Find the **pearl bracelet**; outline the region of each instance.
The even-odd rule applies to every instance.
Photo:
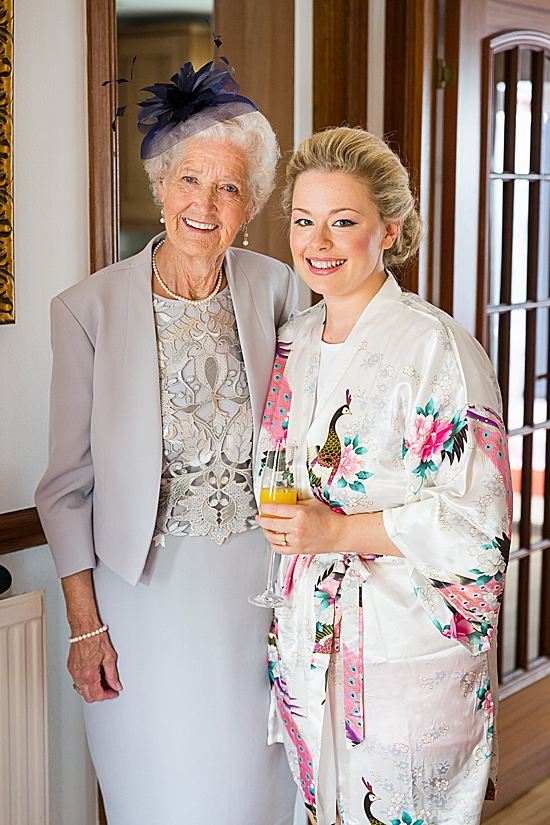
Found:
[[[95,636],[105,632],[109,629],[107,625],[104,625],[94,631],[79,636],[68,638],[69,645]]]

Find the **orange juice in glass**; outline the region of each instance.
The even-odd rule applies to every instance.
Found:
[[[277,504],[288,504],[292,505],[297,503],[297,490],[292,486],[280,486],[278,487],[262,487],[260,493],[260,504],[276,503]],[[279,516],[270,516],[274,518]],[[266,511],[264,514],[269,515]]]
[[[275,449],[267,451],[265,463],[262,474],[262,483],[260,491],[260,505],[273,503],[293,505],[297,505],[297,492],[294,484],[292,465],[295,449],[295,443],[290,441],[282,441],[275,444]],[[260,595],[248,598],[250,603],[262,607],[270,608],[286,604],[286,599],[274,592],[273,574],[275,551],[271,549],[266,590]],[[262,514],[269,517],[278,518],[284,521],[284,517],[278,516],[271,516],[266,509]],[[283,543],[286,544],[286,537]]]

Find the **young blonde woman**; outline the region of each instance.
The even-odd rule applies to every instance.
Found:
[[[484,798],[494,796],[496,781],[496,629],[509,546],[512,494],[500,395],[488,357],[478,343],[452,318],[399,286],[390,269],[415,254],[423,232],[404,167],[383,141],[360,129],[336,128],[315,135],[302,144],[287,168],[286,202],[291,219],[291,248],[300,277],[325,300],[286,323],[281,329],[271,391],[265,411],[259,454],[286,435],[298,445],[293,467],[301,506],[265,505],[258,520],[271,544],[284,556],[279,582],[289,605],[278,608],[269,642],[273,685],[271,741],[283,741],[311,821],[326,825],[384,824],[451,825],[479,823]]]

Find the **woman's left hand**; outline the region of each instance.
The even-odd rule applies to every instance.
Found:
[[[345,539],[347,517],[334,511],[316,499],[300,501],[297,505],[274,504],[270,503],[261,505],[262,515],[256,516],[256,521],[264,530],[264,535],[277,553],[284,555],[312,555],[333,552],[346,552]]]
[[[301,501],[296,505],[275,504],[269,503],[261,505],[261,512],[270,514],[257,516],[256,521],[264,530],[265,537],[269,540],[273,549],[278,553],[284,555],[316,555],[328,553],[356,553],[403,557],[403,554],[387,535],[382,511],[347,515],[335,511],[315,498],[307,500]]]

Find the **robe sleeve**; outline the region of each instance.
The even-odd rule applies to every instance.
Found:
[[[464,645],[475,654],[489,649],[497,624],[509,551],[512,522],[512,486],[505,429],[500,416],[500,398],[489,360],[476,342],[462,330],[457,337],[449,329],[447,339],[431,347],[426,341],[427,358],[422,382],[406,386],[401,402],[403,428],[402,459],[407,478],[407,495],[404,505],[383,511],[384,524],[389,537],[405,556],[416,594],[435,625],[442,634]]]

